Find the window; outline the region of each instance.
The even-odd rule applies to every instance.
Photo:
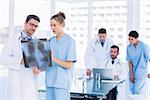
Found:
[[[50,37],[50,34],[48,34],[50,30],[50,8],[51,2],[47,0],[15,0],[15,12],[14,17],[15,15],[14,20],[15,26],[20,26],[24,25],[24,22],[26,18],[29,14],[34,14],[38,16],[39,16],[39,17],[41,21],[39,25],[39,27],[35,34],[33,34],[37,36],[35,37],[44,38]]]
[[[100,28],[106,28],[108,37],[112,39],[114,42],[114,44],[118,45],[120,47],[120,51],[121,53],[120,58],[124,60],[125,58],[126,51],[125,49],[127,44],[123,41],[126,41],[127,25],[127,0],[98,0],[100,1],[95,0],[93,3],[93,24],[92,33],[93,37],[97,36],[98,30]]]
[[[0,27],[0,52],[1,54],[1,49],[2,51],[4,41],[8,35],[8,31],[9,19],[9,0],[1,0],[0,3],[0,17],[1,15],[0,22],[1,22]]]
[[[140,18],[139,25],[140,29],[138,30],[140,30],[139,35],[140,33],[140,40],[141,40],[150,46],[150,40],[149,42],[150,38],[150,33],[149,35],[150,31],[150,26],[149,28],[150,24],[150,18],[149,20],[150,16],[150,10],[149,12],[150,7],[150,1],[148,0],[141,0],[140,3]]]

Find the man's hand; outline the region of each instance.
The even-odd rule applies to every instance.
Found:
[[[37,67],[34,66],[32,69],[33,73],[36,75],[37,75],[41,72],[40,71]]]
[[[135,79],[133,74],[130,74],[130,80],[133,84],[135,81]]]
[[[90,77],[91,77],[92,71],[91,69],[86,69],[86,75]]]

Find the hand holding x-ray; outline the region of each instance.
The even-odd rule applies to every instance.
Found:
[[[37,75],[41,72],[40,71],[37,67],[34,66],[32,69],[33,73],[36,75]]]

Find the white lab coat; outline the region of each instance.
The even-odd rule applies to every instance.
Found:
[[[103,48],[98,38],[95,38],[90,41],[89,42],[87,47],[86,50],[84,58],[85,67],[94,68],[104,68],[106,60],[109,58],[110,54],[109,51],[110,53],[110,49],[113,44],[113,41],[112,40],[108,38],[106,39]]]
[[[125,80],[125,81],[117,86],[118,93],[117,98],[117,100],[127,100],[127,92],[126,94],[127,90],[127,86],[125,85],[127,85],[126,81],[127,77],[127,68],[126,64],[125,64],[120,61],[121,60],[117,58],[114,60],[114,64],[112,64],[112,59],[110,58],[106,61],[105,66],[105,68],[108,69],[112,69],[113,70],[113,74],[116,75],[118,75],[120,80]],[[123,97],[125,98],[122,98]]]
[[[122,77],[123,67],[122,63],[121,62],[118,58],[114,59],[114,64],[112,64],[112,59],[110,58],[106,61],[105,66],[105,68],[108,69],[112,69],[113,71],[113,75],[118,75],[120,79]]]
[[[21,29],[15,28],[14,31],[15,32],[11,34],[7,40],[1,55],[2,63],[7,67],[9,72],[8,73],[8,100],[38,100],[38,96],[35,81],[36,81],[35,78],[34,74],[32,73],[32,69],[26,68],[25,68],[23,64],[20,64],[21,61],[23,57],[22,56],[21,43],[19,39],[19,38],[21,35]]]

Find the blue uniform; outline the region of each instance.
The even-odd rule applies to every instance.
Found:
[[[47,99],[45,100],[69,100],[70,98],[69,93],[70,95],[69,89],[70,89],[73,73],[73,66],[69,69],[63,67],[54,62],[52,62],[52,67],[46,67],[46,89],[47,94],[46,97]],[[48,50],[52,51],[54,55],[54,57],[62,60],[63,61],[70,61],[75,62],[76,60],[76,56],[75,41],[69,36],[65,34],[60,38],[62,39],[58,40],[57,41],[56,36],[55,36],[51,38],[47,45]]]
[[[134,94],[141,94],[145,93],[145,90],[147,82],[146,83],[148,68],[147,63],[150,58],[148,51],[148,46],[142,42],[140,40],[135,48],[132,44],[130,44],[128,45],[127,50],[127,55],[126,60],[130,62],[132,62],[133,66],[133,73],[135,78],[135,82],[134,84],[130,82],[130,91]]]

